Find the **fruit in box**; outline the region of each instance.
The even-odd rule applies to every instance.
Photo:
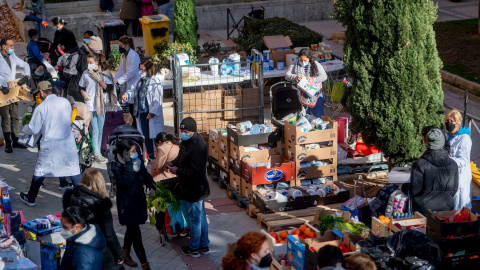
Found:
[[[281,238],[287,238],[288,234],[289,235],[288,231],[285,230],[281,232],[280,235]]]
[[[274,240],[279,240],[279,237],[277,233],[275,232],[270,232],[270,235],[274,238],[276,239]]]
[[[300,228],[300,232],[303,233],[304,233],[304,232],[307,227],[307,225],[303,224],[305,225],[301,225]]]
[[[280,232],[271,232],[270,234],[275,240],[275,244],[287,243],[287,239],[288,235],[293,235],[297,235],[300,240],[306,239],[309,238],[317,238],[317,233],[312,230],[311,228],[306,225],[302,225],[298,228],[291,230],[291,234],[286,230],[284,230]]]
[[[294,229],[292,233],[292,235],[296,235],[300,236],[302,234],[300,229]]]

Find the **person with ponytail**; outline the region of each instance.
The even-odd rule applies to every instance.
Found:
[[[307,80],[312,82],[321,87],[321,83],[327,79],[327,75],[322,65],[314,59],[313,54],[309,49],[305,48],[300,51],[298,55],[299,57],[298,61],[293,63],[288,69],[286,74],[285,79],[292,82],[296,84],[302,80],[305,77]],[[310,110],[312,114],[317,117],[321,117],[323,114],[323,108],[324,104],[323,97],[323,93],[320,93],[316,106],[313,108],[306,108],[305,110],[308,115]]]
[[[54,17],[51,21],[55,33],[54,37],[53,44],[50,50],[50,55],[52,64],[56,64],[60,55],[63,55],[57,51],[59,49],[65,53],[72,53],[77,51],[79,47],[78,46],[76,38],[73,32],[67,28],[66,29],[67,23],[62,18],[58,17]]]
[[[235,250],[232,252],[227,254],[222,260],[221,268],[225,270],[254,270],[261,269],[268,270],[272,261],[266,236],[264,234],[256,232],[246,232],[236,243]]]

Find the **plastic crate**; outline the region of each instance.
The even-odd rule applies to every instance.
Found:
[[[35,226],[35,220],[34,220],[23,223],[22,225],[24,229],[29,231],[37,235],[38,236],[43,236],[48,235],[54,233],[60,232],[62,228],[62,226],[57,226],[51,227],[48,229],[37,229]]]

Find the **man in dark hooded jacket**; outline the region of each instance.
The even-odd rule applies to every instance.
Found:
[[[172,162],[166,162],[166,166],[172,173],[177,175],[177,178],[169,179],[161,182],[165,183],[178,181],[179,190],[181,198],[187,202],[190,221],[190,238],[189,246],[185,246],[180,249],[185,255],[189,255],[196,258],[200,257],[200,252],[205,255],[209,254],[208,224],[205,211],[204,200],[210,193],[209,184],[207,179],[206,168],[208,149],[203,139],[197,132],[196,122],[191,116],[183,119],[180,125],[181,137],[182,143],[178,157]]]
[[[436,211],[448,211],[454,209],[454,203],[453,198],[457,190],[459,180],[458,171],[458,167],[455,162],[449,157],[449,153],[444,149],[445,145],[445,134],[438,128],[430,126],[422,129],[422,138],[427,147],[427,151],[413,164],[412,169],[410,183],[402,185],[402,192],[411,196],[413,209],[425,215],[427,210]]]

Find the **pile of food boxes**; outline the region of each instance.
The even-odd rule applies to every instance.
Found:
[[[208,147],[209,151],[209,170],[232,187],[238,194],[244,197],[264,213],[304,209],[313,206],[340,203],[349,199],[349,191],[337,181],[337,141],[338,123],[326,117],[318,118],[307,116],[297,119],[290,116],[273,124],[255,125],[248,121],[240,123],[235,126],[230,125],[223,129],[213,129],[209,131]]]

